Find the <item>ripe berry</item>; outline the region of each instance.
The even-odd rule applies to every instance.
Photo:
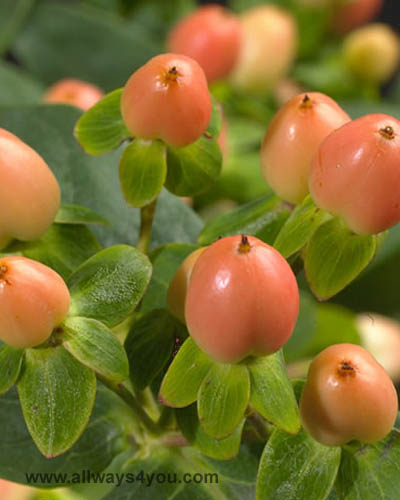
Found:
[[[321,144],[313,159],[309,179],[309,190],[316,204],[321,208],[343,218],[346,223],[356,234],[374,234],[383,231],[396,224],[400,219],[400,185],[399,164],[400,142],[400,122],[391,116],[380,114],[370,114],[346,124],[329,135]]]
[[[60,190],[57,180],[43,159],[30,147],[13,134],[0,128],[0,249],[13,238],[25,241],[35,240],[45,233],[55,218],[60,202]]]
[[[294,203],[300,203],[308,192],[308,176],[313,155],[324,138],[351,119],[346,112],[334,101],[324,94],[313,92],[296,95],[280,109],[271,122],[264,138],[261,150],[261,158],[262,174],[271,188],[281,197],[285,200]]]
[[[199,8],[179,22],[169,35],[167,43],[168,47],[172,52],[189,56],[198,62],[204,71],[209,83],[226,77],[232,70],[238,57],[241,36],[239,19],[227,9],[218,5],[208,5]]]
[[[186,298],[185,314],[188,330],[199,347],[216,360],[231,363],[236,362],[250,355],[268,355],[278,350],[288,340],[296,323],[299,306],[299,297],[296,279],[290,267],[283,257],[273,248],[254,237],[238,236],[231,236],[220,239],[207,248],[199,257],[193,269]]]
[[[104,95],[103,91],[95,85],[75,79],[69,78],[67,79],[62,79],[51,86],[46,92],[43,98],[44,102],[69,104],[85,110],[87,110],[99,101]]]
[[[294,60],[297,50],[297,28],[293,17],[287,10],[271,5],[249,8],[241,17],[242,42],[238,59],[231,76],[232,84],[241,91],[251,91],[257,93],[265,93],[272,89],[288,72]]]
[[[211,115],[211,100],[205,75],[198,63],[189,57],[169,53],[160,55],[153,58],[133,74],[125,85],[121,102],[121,110],[123,118],[129,130],[133,135],[146,139],[160,139],[173,146],[185,146],[197,140],[207,129]]]
[[[178,319],[185,324],[185,304],[188,287],[193,267],[201,253],[205,250],[205,246],[196,250],[186,257],[178,269],[170,283],[167,293],[167,306],[170,312]]]
[[[54,271],[48,267],[36,261],[23,257],[5,257],[0,259],[0,340],[16,348],[24,348],[37,346],[47,340],[55,327],[59,325],[67,314],[69,309],[70,297],[68,289],[61,277]]]
[[[338,446],[354,440],[370,443],[380,440],[392,429],[398,410],[398,403],[397,394],[392,382],[383,368],[366,350],[359,346],[350,344],[338,344],[329,347],[324,350],[315,358],[310,366],[307,381],[303,390],[300,402],[300,412],[303,425],[313,438],[323,444],[330,446]]]

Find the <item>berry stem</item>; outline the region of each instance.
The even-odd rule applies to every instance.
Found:
[[[141,208],[141,222],[138,242],[136,247],[145,254],[147,254],[151,236],[154,217],[157,199],[156,199],[149,204]]]
[[[97,376],[103,383],[107,387],[121,398],[127,405],[132,411],[143,426],[150,434],[155,435],[160,435],[162,432],[160,428],[156,422],[154,422],[144,410],[134,395],[121,383],[117,384],[99,375]]]

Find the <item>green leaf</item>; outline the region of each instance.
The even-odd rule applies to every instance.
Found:
[[[119,147],[123,141],[127,139],[131,135],[127,129],[121,115],[120,104],[123,89],[117,89],[104,97],[81,116],[74,129],[74,134],[80,145],[88,154],[95,155],[100,155],[111,151]]]
[[[339,467],[341,451],[339,447],[326,447],[316,442],[303,430],[295,435],[290,435],[279,430],[275,430],[267,443],[260,461],[256,495],[256,500],[279,498],[279,500],[324,500],[328,495],[333,485]]]
[[[369,264],[375,253],[376,243],[375,236],[353,234],[339,219],[334,218],[321,225],[312,236],[306,248],[305,265],[306,276],[313,293],[321,300],[327,300],[347,286]]]
[[[50,267],[60,274],[66,280],[75,269],[101,249],[101,248],[96,238],[89,229],[82,225],[66,224],[53,224],[45,234],[38,240],[31,242],[24,242],[14,241],[2,252],[15,254],[18,253],[34,260],[36,260]]]
[[[308,293],[302,290],[300,292],[300,304],[299,313],[295,327],[289,339],[283,347],[284,358],[288,363],[306,358],[310,353],[310,347],[314,340],[317,322],[317,304],[315,299]]]
[[[80,224],[84,225],[95,224],[110,224],[110,222],[105,218],[96,213],[95,211],[89,208],[77,205],[69,204],[65,204],[60,206],[56,216],[54,222],[60,224]]]
[[[222,439],[227,437],[232,434],[243,418],[249,401],[250,393],[250,379],[248,370],[246,365],[241,365],[215,364],[208,373],[204,379],[200,387],[197,404],[200,423],[204,431],[210,436],[217,439]]]
[[[125,349],[129,358],[130,374],[131,380],[138,389],[143,390],[161,371],[166,365],[172,354],[175,344],[178,326],[176,322],[167,311],[161,309],[157,309],[147,313],[136,322],[133,325],[125,341]]]
[[[84,7],[74,3],[58,4],[51,0],[42,0],[37,6],[17,39],[13,50],[23,65],[36,77],[47,84],[72,75],[76,78],[96,84],[108,91],[122,87],[131,74],[149,59],[161,51],[161,47],[153,42],[150,34],[139,23],[132,21],[128,22],[109,13],[105,16],[98,10]]]
[[[171,243],[156,249],[150,256],[153,268],[151,280],[149,286],[141,303],[140,308],[140,312],[146,312],[160,308],[166,308],[166,297],[169,284],[184,259],[191,253],[198,248],[197,245],[182,243]]]
[[[297,433],[301,427],[298,409],[292,386],[288,377],[285,367],[282,352],[280,351],[269,356],[253,358],[247,365],[250,375],[251,386],[250,403],[263,417],[274,424],[279,428],[290,433]]]
[[[12,481],[23,483],[27,483],[28,475],[37,473],[48,474],[54,473],[71,474],[75,472],[90,469],[93,473],[98,473],[105,469],[117,454],[129,447],[127,433],[131,432],[131,428],[127,423],[132,420],[132,415],[120,398],[99,383],[94,409],[88,425],[81,437],[73,447],[61,456],[49,460],[41,454],[32,440],[25,423],[16,388],[11,389],[8,393],[0,398],[0,426],[8,431],[0,434],[0,477]],[[35,486],[43,488],[58,487],[62,486],[62,479],[57,485],[54,479],[51,483],[43,483],[38,477],[38,482]]]
[[[119,166],[119,173],[122,191],[126,201],[130,205],[134,207],[141,207],[147,205],[156,198],[162,188],[166,178],[167,172],[165,145],[161,140],[147,141],[140,139],[135,139],[124,151],[121,158]]]
[[[394,430],[382,440],[376,443],[368,445],[355,442],[345,446],[342,451],[342,457],[336,485],[340,500],[389,500],[397,498],[400,487],[400,477],[399,473],[400,463],[400,431]]]
[[[0,106],[20,105],[35,104],[41,101],[44,91],[44,87],[27,73],[26,73],[17,66],[1,61],[0,62]]]
[[[209,124],[207,128],[207,134],[217,139],[221,131],[222,123],[222,107],[220,103],[212,96],[212,112]]]
[[[204,352],[199,349],[190,336],[184,343],[178,352],[170,366],[162,382],[160,390],[159,399],[162,404],[173,407],[184,407],[189,405],[196,401],[200,387],[207,374],[213,366],[213,363]]]
[[[97,319],[110,327],[115,326],[132,313],[143,295],[150,280],[151,272],[151,264],[146,256],[134,248],[126,245],[118,245],[103,250],[99,252],[84,263],[71,275],[68,281],[71,297],[70,316],[82,316]]]
[[[23,372],[17,386],[23,412],[28,429],[36,445],[43,455],[49,458],[57,456],[68,450],[78,439],[87,425],[94,403],[96,391],[96,379],[93,372],[81,364],[61,346],[56,348],[38,349],[30,349],[26,351],[26,355]]]
[[[7,345],[3,344],[0,348],[0,395],[6,393],[14,384],[17,380],[21,369],[24,353],[23,349],[17,349]]]
[[[167,169],[166,188],[173,193],[180,196],[194,196],[204,191],[212,185],[218,177],[220,173],[222,165],[222,155],[219,147],[215,139],[202,135],[197,141],[185,147],[178,148],[170,146],[167,147]]]
[[[274,241],[276,235],[289,215],[289,210],[275,194],[271,193],[259,199],[233,209],[230,213],[225,213],[214,218],[203,228],[198,238],[199,243],[203,245],[207,245],[212,243],[220,237],[239,234],[245,234],[255,236],[269,243]]]
[[[0,55],[2,55],[12,43],[28,16],[35,3],[35,0],[2,0],[0,8]]]
[[[122,195],[118,174],[118,165],[122,149],[97,157],[88,156],[79,146],[73,136],[73,127],[82,113],[76,108],[58,105],[42,106],[0,108],[0,125],[15,134],[41,154],[56,175],[62,190],[63,202],[88,207],[110,220],[112,226],[93,226],[93,231],[99,238],[104,247],[124,243],[136,246],[140,223],[140,211],[127,205]],[[195,242],[202,225],[201,220],[189,206],[163,189],[158,199],[151,239],[151,248],[175,241],[186,242]],[[78,239],[75,235],[70,244],[76,245]],[[104,71],[104,61],[102,61],[102,71]]]
[[[121,382],[125,380],[129,377],[129,366],[127,356],[123,347],[119,341],[107,327],[97,320],[80,317],[75,317],[71,318],[67,318],[61,327],[63,331],[62,336],[63,345],[76,359],[89,368],[108,379],[117,382]]]
[[[327,214],[317,207],[315,205],[310,196],[307,196],[301,204],[297,206],[284,225],[278,235],[274,243],[274,247],[286,258],[294,254],[305,246],[317,228],[323,221]]]
[[[231,459],[237,455],[239,450],[243,426],[245,421],[244,419],[229,437],[219,440],[214,439],[204,432],[201,426],[198,418],[196,405],[193,404],[185,408],[175,410],[176,418],[179,426],[188,442],[202,453],[209,457],[221,460],[227,460]]]

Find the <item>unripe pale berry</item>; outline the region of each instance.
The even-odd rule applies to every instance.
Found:
[[[70,301],[70,297],[68,289],[62,278],[54,271],[43,264],[27,258],[15,256],[0,258],[0,340],[16,348],[24,348],[37,346],[47,340],[55,327],[59,325],[68,313]]]
[[[98,87],[90,83],[75,79],[67,78],[68,79],[63,79],[53,84],[46,92],[43,98],[44,102],[55,103],[60,103],[69,104],[85,110],[87,110],[95,104],[104,96],[104,92]]]
[[[357,440],[368,443],[376,442],[390,432],[396,419],[398,408],[397,394],[392,382],[383,368],[366,350],[359,346],[350,344],[336,344],[325,349],[314,359],[310,367],[307,380],[303,390],[300,402],[300,412],[303,425],[313,438],[323,444],[330,446],[339,446],[353,440]]]
[[[343,56],[346,64],[352,72],[362,79],[377,83],[384,83],[391,77],[398,67],[400,59],[400,40],[398,36],[388,25],[381,23],[374,23],[358,29],[350,33],[345,39],[343,49]]]
[[[254,237],[238,236],[231,236],[220,239],[207,248],[199,257],[193,269],[186,298],[185,314],[187,326],[190,334],[199,347],[215,360],[230,363],[236,362],[250,355],[268,355],[278,350],[288,340],[296,323],[299,306],[299,297],[296,279],[288,263],[276,250]]]
[[[182,322],[185,323],[185,304],[188,287],[193,268],[193,267],[201,253],[205,250],[205,246],[196,250],[186,257],[178,269],[170,283],[167,293],[167,308],[174,316]]]
[[[390,377],[395,381],[400,380],[400,324],[391,318],[376,314],[366,313],[358,315],[356,323],[360,334],[361,343],[365,349],[369,351],[384,368]]]
[[[345,33],[369,21],[374,18],[381,8],[384,0],[336,0],[336,9],[333,21],[333,27],[336,32],[341,33]]]
[[[348,123],[330,134],[322,143],[313,158],[309,179],[309,190],[317,206],[343,218],[346,223],[356,234],[375,234],[385,230],[394,225],[400,220],[400,168],[399,164],[400,146],[400,122],[391,116],[380,114],[370,114]]]
[[[285,200],[294,203],[298,203],[302,201],[308,192],[308,176],[313,155],[324,138],[351,119],[344,110],[338,106],[336,102],[324,94],[313,92],[296,95],[280,109],[271,122],[264,138],[261,150],[261,161],[262,173],[267,182],[276,193]]]
[[[237,16],[224,7],[217,5],[208,5],[199,8],[179,22],[169,35],[167,43],[169,50],[174,53],[183,54],[192,58],[198,62],[204,71],[209,83],[226,77],[233,69],[239,53],[241,36],[240,23]]]
[[[197,140],[206,130],[210,121],[212,106],[206,78],[203,71],[197,62],[186,56],[168,53],[154,57],[132,75],[126,84],[123,93],[121,103],[121,110],[123,118],[129,130],[133,135],[146,139],[161,139],[173,146],[185,146]]]
[[[45,233],[55,218],[60,202],[60,190],[57,180],[43,159],[32,148],[8,131],[0,128],[0,248],[13,238],[25,241],[35,240]]]
[[[290,13],[279,7],[268,5],[248,9],[241,17],[242,42],[238,59],[231,76],[232,84],[241,91],[250,91],[258,93],[265,93],[272,89],[288,72],[294,60],[297,50],[297,28],[293,17]]]

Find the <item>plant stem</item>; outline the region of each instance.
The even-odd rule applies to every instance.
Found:
[[[151,434],[156,435],[161,434],[161,430],[157,423],[152,420],[139,403],[134,395],[121,383],[117,384],[112,382],[101,376],[97,376],[103,383],[105,385],[116,394],[125,402],[135,415],[141,423]]]
[[[157,198],[148,205],[141,208],[141,220],[139,237],[138,241],[137,248],[145,254],[147,254],[151,235],[153,222],[154,218]]]

